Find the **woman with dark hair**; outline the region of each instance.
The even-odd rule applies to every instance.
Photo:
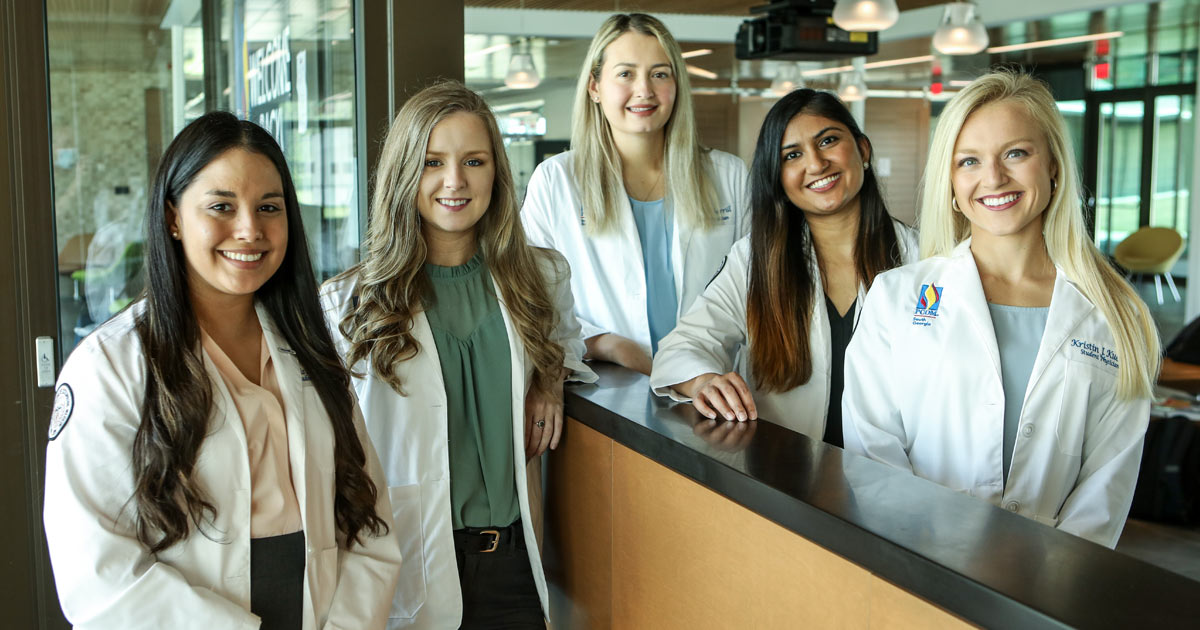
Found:
[[[86,338],[65,363],[57,386],[47,452],[45,528],[61,605],[68,620],[78,628],[179,628],[202,624],[216,628],[383,628],[399,567],[400,553],[389,531],[392,512],[379,465],[321,311],[293,182],[278,144],[259,126],[220,112],[207,114],[185,127],[163,155],[148,205],[146,248],[147,285],[144,296]]]
[[[862,297],[877,273],[916,259],[914,231],[889,217],[871,162],[872,146],[843,104],[828,93],[801,88],[785,96],[768,113],[759,136],[750,173],[751,234],[734,245],[722,270],[662,343],[654,361],[651,384],[657,394],[692,403],[708,418],[746,421],[762,417],[837,446],[842,444],[841,420],[842,362]],[[735,371],[734,359],[743,344],[748,344],[748,380]]]

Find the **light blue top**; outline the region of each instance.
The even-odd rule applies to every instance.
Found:
[[[636,224],[642,249],[647,293],[647,313],[653,353],[657,352],[658,342],[676,326],[678,301],[671,257],[671,246],[673,234],[673,219],[665,209],[664,200],[645,202],[630,198],[631,207]]]
[[[1003,443],[1003,478],[1006,486],[1025,394],[1046,324],[1049,307],[1023,307],[993,304],[988,304],[999,350],[1002,380],[1005,397]]]

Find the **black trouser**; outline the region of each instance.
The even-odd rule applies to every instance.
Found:
[[[467,528],[454,531],[455,549],[463,600],[463,617],[461,627],[465,629],[546,628],[543,613],[519,519],[507,528]],[[481,532],[494,531],[499,533],[498,539],[491,534]],[[494,546],[494,551],[485,551]]]
[[[302,628],[303,612],[305,565],[305,539],[303,530],[291,534],[262,538],[251,539],[251,612],[262,619],[260,630],[298,630]]]

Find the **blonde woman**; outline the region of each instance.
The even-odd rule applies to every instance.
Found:
[[[576,311],[582,326],[589,358],[610,361],[647,374],[657,345],[720,269],[724,257],[736,240],[748,233],[749,219],[745,164],[737,157],[701,146],[695,124],[687,72],[678,44],[659,20],[645,14],[620,14],[609,17],[594,37],[578,83],[573,115],[572,150],[539,164],[530,181],[522,218],[532,243],[560,251],[570,263]]]
[[[846,448],[988,501],[1011,511],[1112,548],[1116,543],[1130,507],[1159,357],[1159,340],[1146,306],[1098,252],[1085,231],[1074,153],[1052,95],[1044,84],[1022,73],[996,72],[977,79],[953,98],[939,119],[925,173],[920,236],[923,261],[878,276],[847,352],[844,409]]]
[[[356,376],[353,380],[373,443],[380,454],[397,523],[394,529],[405,559],[388,627],[544,627],[547,593],[535,532],[540,490],[535,468],[526,461],[557,444],[562,422],[562,382],[569,369],[585,381],[596,378],[581,362],[583,347],[571,305],[567,265],[556,253],[527,246],[521,225],[510,170],[496,123],[484,99],[456,82],[430,86],[410,99],[396,116],[386,139],[375,179],[364,261],[325,285],[321,298],[338,346]]]

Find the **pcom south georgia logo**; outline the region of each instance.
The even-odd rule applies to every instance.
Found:
[[[912,324],[916,326],[922,326],[929,327],[937,317],[941,298],[945,287],[938,287],[934,284],[923,284],[918,293]]]

